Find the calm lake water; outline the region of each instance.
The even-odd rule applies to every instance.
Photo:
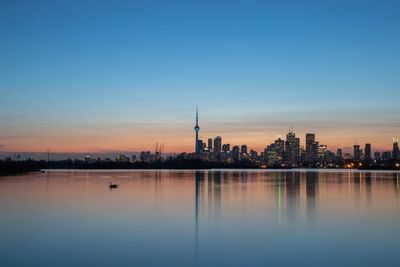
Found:
[[[392,172],[320,171],[250,171],[246,170],[224,171],[169,171],[148,170],[144,171],[54,171],[16,176],[0,177],[0,266],[200,266],[400,266],[400,173]],[[110,190],[109,181],[119,184],[119,188]]]

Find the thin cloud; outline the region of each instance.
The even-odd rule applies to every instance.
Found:
[[[0,119],[0,124],[4,124],[20,120],[23,118],[27,117],[27,115],[25,114],[18,114],[16,115],[8,116],[1,118]]]

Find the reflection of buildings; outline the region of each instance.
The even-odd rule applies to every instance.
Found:
[[[304,171],[306,172],[288,171],[261,172],[257,171],[197,171],[196,176],[195,188],[196,196],[195,202],[196,228],[196,239],[198,243],[200,233],[214,230],[218,231],[226,225],[238,227],[239,232],[242,223],[249,224],[256,223],[279,229],[289,229],[295,227],[314,227],[319,218],[336,215],[327,211],[335,210],[340,213],[352,208],[369,209],[376,208],[383,194],[393,193],[399,203],[399,174],[395,173],[351,172],[353,171],[334,172]],[[208,227],[201,228],[202,222]],[[210,226],[218,228],[210,230]],[[323,212],[319,213],[319,207]]]
[[[372,173],[369,172],[365,173],[365,187],[367,203],[370,207],[371,204],[372,196],[372,179],[371,174]]]
[[[293,172],[261,173],[236,172],[206,171],[196,171],[195,176],[195,203],[196,233],[199,229],[200,221],[205,220],[220,220],[223,212],[221,203],[226,202],[225,207],[233,206],[240,213],[241,208],[246,206],[248,200],[251,205],[256,205],[255,194],[259,193],[263,196],[271,199],[265,202],[267,207],[272,200],[278,213],[278,222],[286,221],[288,223],[294,223],[299,221],[300,217],[304,215],[309,219],[314,220],[316,215],[318,183],[319,176],[317,172],[305,172],[307,173]],[[265,186],[258,185],[254,187],[254,183],[264,182]],[[302,213],[302,206],[304,209],[305,213]],[[262,206],[265,205],[257,203]]]
[[[313,221],[315,220],[316,212],[316,206],[317,204],[316,199],[318,180],[318,173],[316,172],[307,172],[306,175],[306,201],[307,217],[308,219]]]
[[[197,245],[198,241],[199,222],[201,219],[201,215],[207,208],[208,215],[213,215],[219,217],[221,209],[221,172],[215,171],[207,171],[209,172],[201,171],[195,171],[195,213],[196,243]]]
[[[300,204],[300,173],[298,172],[286,172],[284,178],[285,176],[286,182],[286,200],[288,220],[291,222],[297,221]]]

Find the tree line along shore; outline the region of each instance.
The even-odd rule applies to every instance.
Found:
[[[266,167],[251,161],[244,160],[227,163],[225,162],[212,162],[199,159],[174,159],[161,161],[147,162],[143,162],[139,161],[135,162],[123,162],[113,161],[107,162],[103,161],[89,162],[81,160],[70,160],[49,161],[41,160],[23,160],[19,161],[11,160],[0,160],[0,175],[11,175],[39,171],[45,169],[128,169],[205,169],[261,169]],[[384,166],[380,167],[374,166],[364,166],[362,167],[356,166],[352,169],[395,170],[400,170],[398,166],[394,165],[392,166]],[[268,167],[268,169],[286,169],[288,167],[276,166],[274,167]],[[340,169],[347,166],[341,166]]]

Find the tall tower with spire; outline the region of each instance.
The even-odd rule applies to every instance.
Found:
[[[199,125],[198,124],[198,107],[196,107],[196,124],[194,128],[195,132],[195,153],[199,154],[198,153],[200,152],[199,141],[198,133],[200,129]]]

